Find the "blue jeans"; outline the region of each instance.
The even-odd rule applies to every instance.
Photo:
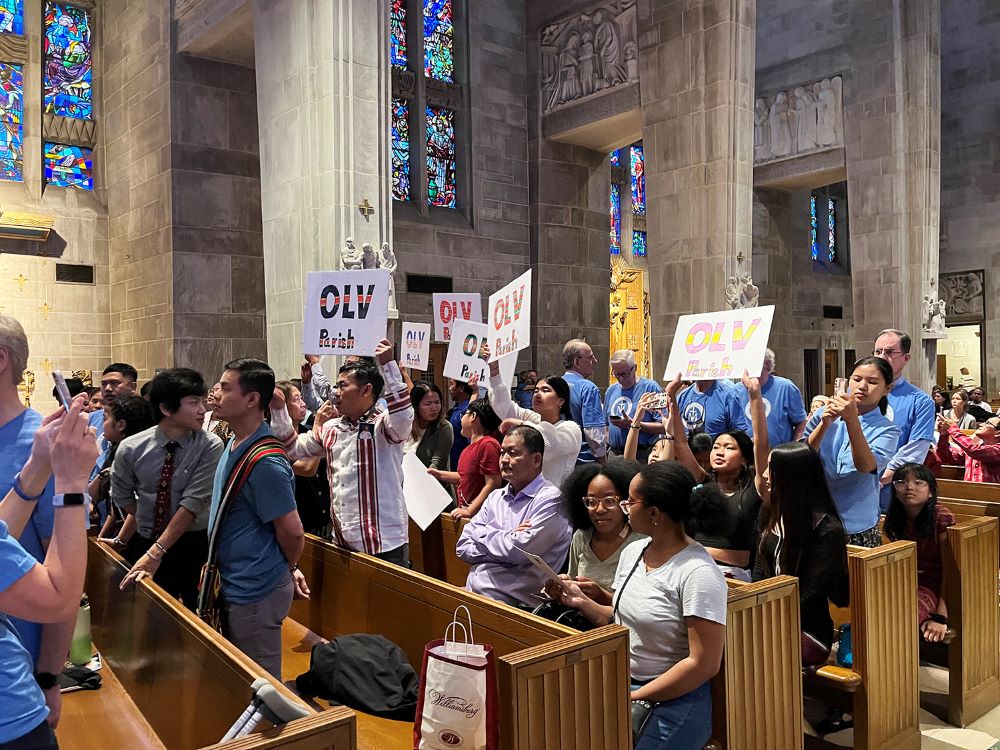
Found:
[[[675,699],[657,704],[654,708],[636,745],[634,750],[701,750],[711,737],[712,727],[712,712],[710,682],[706,682],[690,692]],[[632,690],[638,689],[639,685],[632,684]]]

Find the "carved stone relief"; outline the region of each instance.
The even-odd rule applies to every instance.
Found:
[[[939,291],[947,310],[952,323],[977,322],[984,320],[984,274],[983,270],[943,274],[939,277]]]
[[[754,159],[756,165],[840,147],[844,145],[842,95],[842,80],[839,76],[780,92],[775,95],[756,98],[754,110]]]
[[[738,309],[755,307],[759,306],[759,288],[754,284],[750,274],[746,272],[741,272],[734,276],[730,276],[727,281],[726,287],[724,292],[727,304],[730,309]]]
[[[548,26],[542,30],[540,43],[542,100],[543,110],[547,112],[563,106],[601,95],[616,87],[638,81],[638,47],[636,41],[636,17],[635,0],[614,0],[584,13]]]

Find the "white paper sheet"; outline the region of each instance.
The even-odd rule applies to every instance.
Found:
[[[426,530],[429,526],[452,501],[451,497],[438,481],[428,473],[426,468],[414,453],[405,453],[402,461],[404,498],[409,516],[422,530]]]

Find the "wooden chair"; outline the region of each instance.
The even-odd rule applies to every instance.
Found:
[[[117,727],[103,727],[90,716],[81,716],[82,722],[61,723],[59,734],[62,747],[164,747],[174,750],[208,747],[229,750],[258,748],[355,750],[356,744],[355,713],[343,707],[311,715],[279,727],[265,728],[241,740],[218,742],[251,701],[253,681],[261,677],[268,678],[279,693],[301,704],[297,697],[158,586],[144,581],[119,592],[119,584],[129,568],[117,554],[92,539],[89,544],[86,590],[90,600],[93,641],[105,660],[104,679],[123,690],[93,693],[102,702],[117,696],[126,703],[114,712],[114,723],[138,716],[151,733],[146,737],[105,741],[101,738]],[[83,694],[71,693],[64,698],[67,705]]]
[[[859,750],[906,749],[919,750],[921,739],[919,727],[918,634],[916,611],[916,545],[911,542],[895,542],[876,548],[848,547],[853,664],[850,670],[831,664],[802,673],[806,694],[854,714],[854,747]],[[834,609],[835,620],[841,619],[841,611]]]

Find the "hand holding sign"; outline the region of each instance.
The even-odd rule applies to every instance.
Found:
[[[674,373],[681,373],[685,380],[714,380],[738,377],[741,371],[746,370],[753,376],[760,376],[774,310],[772,305],[759,307],[681,316],[678,322],[665,373],[665,379]]]
[[[489,340],[492,348],[491,361],[519,351],[530,346],[531,294],[532,271],[530,270],[490,296],[488,305],[489,317],[488,321],[490,335]]]

